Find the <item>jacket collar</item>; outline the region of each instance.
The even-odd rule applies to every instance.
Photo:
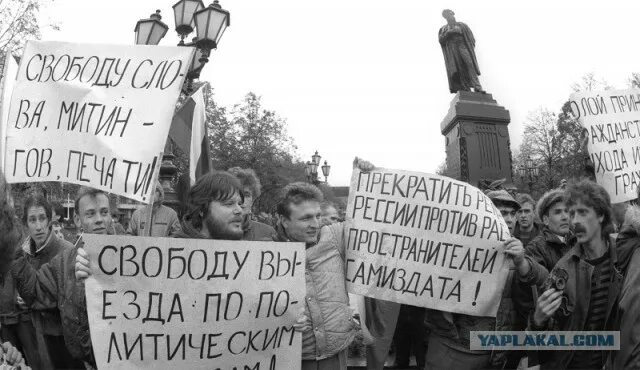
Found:
[[[52,243],[52,237],[56,237],[52,231],[50,230],[46,240],[40,248],[36,249],[35,248],[35,242],[32,238],[31,236],[27,237],[25,241],[22,246],[22,249],[27,253],[32,256],[35,256]],[[35,249],[35,253],[32,252],[32,245],[34,250]]]
[[[582,244],[577,243],[567,252],[573,260],[577,260],[584,259],[584,253]],[[615,265],[617,265],[617,256],[616,252],[615,243],[609,235],[604,242],[607,244],[607,248],[610,254],[611,262]]]
[[[276,230],[276,234],[274,237],[274,241],[281,242],[289,242],[290,240],[286,233],[282,224],[280,221],[277,221],[275,229]]]
[[[546,226],[542,230],[543,237],[544,237],[546,242],[550,244],[555,248],[559,248],[563,246],[571,246],[575,245],[575,236],[571,233],[565,236],[565,241],[563,242],[558,235],[554,233]]]

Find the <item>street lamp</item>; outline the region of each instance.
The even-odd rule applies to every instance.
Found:
[[[529,189],[529,193],[533,192],[532,191],[532,186],[535,180],[538,176],[539,171],[538,166],[536,166],[530,156],[527,156],[525,163],[518,168],[518,172],[523,182],[527,179]]]
[[[179,45],[184,45],[184,38],[188,36],[193,31],[195,26],[194,15],[196,12],[204,8],[203,0],[181,0],[174,4],[173,6],[176,29],[175,29],[181,39]]]
[[[156,10],[156,13],[150,15],[149,19],[142,19],[138,21],[134,29],[135,35],[135,44],[142,45],[157,45],[167,32],[169,27],[163,22],[161,20],[160,10]]]
[[[329,166],[327,162],[325,159],[324,164],[321,168],[324,176],[325,178],[325,183],[328,183],[327,179],[330,171],[330,164]]]
[[[322,157],[318,154],[317,150],[313,156],[312,154],[311,161],[306,161],[305,172],[308,182],[317,185],[321,182],[318,179],[318,168],[320,167],[325,178],[325,183],[327,183],[327,178],[329,174],[330,166],[325,159],[324,165],[320,166],[320,161]]]
[[[177,45],[181,46],[196,47],[196,52],[187,75],[186,87],[184,91],[187,95],[192,92],[193,80],[198,79],[202,69],[209,60],[211,50],[216,49],[225,30],[230,24],[230,12],[221,8],[218,0],[216,0],[206,8],[201,0],[181,0],[173,5],[175,29],[181,39]],[[138,21],[135,28],[135,43],[141,45],[157,45],[167,32],[168,26],[161,21],[160,10],[158,10],[148,18]],[[197,36],[192,43],[185,44],[184,39],[195,30]]]

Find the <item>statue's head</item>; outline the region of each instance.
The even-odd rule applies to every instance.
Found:
[[[448,9],[446,9],[442,11],[442,15],[447,21],[454,20],[455,20],[454,16],[455,14],[452,10]]]

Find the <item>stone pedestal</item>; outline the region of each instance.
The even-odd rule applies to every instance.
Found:
[[[464,181],[476,187],[481,179],[489,179],[494,180],[506,178],[508,183],[512,182],[511,154],[508,127],[510,120],[509,112],[495,101],[490,94],[461,91],[454,96],[447,114],[441,123],[441,132],[446,137],[447,172],[448,176]]]

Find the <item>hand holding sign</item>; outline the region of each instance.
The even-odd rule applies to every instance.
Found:
[[[513,259],[513,261],[516,267],[520,266],[524,263],[526,263],[524,256],[524,248],[522,243],[518,238],[512,237],[504,242],[504,252]]]
[[[21,353],[9,342],[4,342],[6,343],[2,343],[3,356],[6,362],[10,365],[17,365],[24,361]]]
[[[91,271],[89,257],[87,253],[82,246],[77,249],[75,269],[75,275],[77,280],[83,280],[87,278],[91,275]]]
[[[345,230],[347,285],[350,293],[406,304],[478,316],[495,316],[508,272],[507,255],[514,255],[519,262],[523,246],[510,239],[509,230],[499,211],[484,193],[468,184],[442,176],[415,172],[375,168],[369,163],[356,158],[349,197]],[[511,252],[503,253],[505,246],[509,246]]]
[[[355,157],[354,161],[353,162],[353,168],[356,169],[356,168],[363,172],[369,172],[376,168],[375,167],[372,163],[358,157]]]
[[[298,317],[296,322],[293,326],[296,331],[303,332],[310,331],[311,329],[311,322],[307,314],[306,307],[301,307],[299,311]]]

